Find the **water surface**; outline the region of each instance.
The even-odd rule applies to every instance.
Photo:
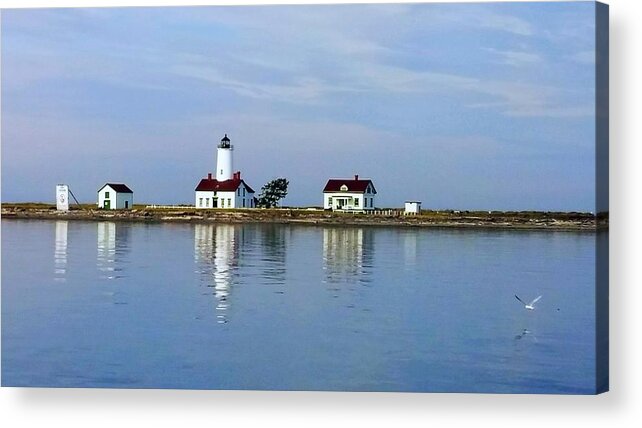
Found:
[[[155,224],[65,221],[2,220],[2,386],[316,390],[552,393],[595,393],[595,235],[590,233],[415,229],[411,228],[342,227],[336,228],[266,224]],[[525,311],[513,294],[529,300],[543,294],[536,311]]]

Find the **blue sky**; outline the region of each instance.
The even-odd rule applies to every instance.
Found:
[[[78,9],[2,10],[2,201],[54,201],[55,183],[67,183],[82,202],[92,202],[103,182],[125,182],[134,190],[136,203],[193,203],[193,190],[199,179],[215,169],[215,145],[226,132],[235,146],[235,166],[257,191],[268,180],[283,176],[291,180],[287,205],[322,205],[321,192],[327,178],[358,175],[374,179],[381,206],[401,206],[406,199],[422,200],[425,208],[594,211],[595,67],[594,2],[568,3],[497,3]]]

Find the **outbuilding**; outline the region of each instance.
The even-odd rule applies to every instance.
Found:
[[[420,213],[421,209],[421,202],[419,201],[405,201],[404,212],[405,215],[416,215]]]
[[[359,212],[374,210],[375,206],[375,196],[377,192],[371,179],[359,179],[359,175],[355,175],[353,179],[329,179],[323,191],[324,203],[324,209],[329,210]]]
[[[133,206],[133,192],[127,185],[118,183],[107,183],[98,190],[98,208],[103,209],[131,209]]]

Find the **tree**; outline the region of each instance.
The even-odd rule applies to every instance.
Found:
[[[271,208],[276,206],[280,200],[286,197],[289,181],[284,178],[277,178],[267,183],[261,188],[261,192],[258,198],[258,206],[260,207]]]

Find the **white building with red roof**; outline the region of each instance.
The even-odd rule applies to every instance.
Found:
[[[233,172],[233,147],[226,133],[224,137],[217,147],[217,161],[216,178],[210,173],[199,182],[195,190],[195,204],[196,208],[255,208],[254,190],[242,179],[240,171]]]
[[[324,201],[324,209],[340,211],[356,211],[361,212],[375,209],[376,204],[375,199],[377,192],[371,179],[359,179],[359,175],[355,175],[353,179],[329,179],[323,191]]]

